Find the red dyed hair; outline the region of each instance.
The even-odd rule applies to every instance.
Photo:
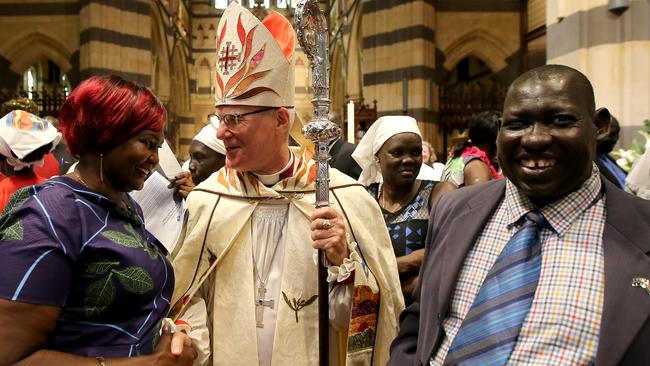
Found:
[[[105,153],[143,130],[162,131],[167,117],[166,110],[158,98],[148,89],[117,76],[94,76],[85,80],[76,88],[72,92],[63,104],[59,115],[61,131],[72,154],[78,156],[90,153]]]

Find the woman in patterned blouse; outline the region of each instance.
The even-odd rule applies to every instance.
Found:
[[[16,192],[0,216],[0,324],[0,366],[20,362],[43,365],[190,365],[195,355],[188,336],[180,332],[172,336],[169,331],[160,332],[162,321],[167,312],[174,283],[172,268],[162,246],[145,230],[141,208],[127,195],[129,191],[141,189],[147,176],[158,162],[158,148],[162,142],[166,113],[162,104],[149,90],[116,76],[89,78],[73,91],[62,107],[60,118],[62,131],[72,154],[80,158],[73,173],[51,179],[40,185],[26,187]]]
[[[416,120],[406,116],[385,116],[377,120],[366,133],[353,154],[355,159],[363,169],[360,179],[380,205],[396,256],[403,294],[407,305],[411,302],[412,293],[416,286],[419,269],[424,255],[424,242],[427,234],[429,212],[433,203],[444,193],[456,188],[450,183],[416,179],[422,164],[422,139]]]

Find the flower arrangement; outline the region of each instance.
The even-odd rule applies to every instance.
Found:
[[[650,144],[650,120],[644,120],[644,127],[637,132],[646,138],[645,144],[633,138],[629,149],[619,149],[612,151],[612,155],[617,158],[616,163],[628,174],[634,163],[645,151],[647,145]]]

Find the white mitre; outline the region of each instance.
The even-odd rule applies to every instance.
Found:
[[[238,105],[280,107],[294,107],[294,32],[290,22],[279,13],[273,12],[260,22],[250,11],[233,1],[221,17],[217,30],[216,101],[216,106],[225,105]]]

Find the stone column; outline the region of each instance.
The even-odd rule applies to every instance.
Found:
[[[151,49],[151,5],[149,1],[137,0],[121,1],[89,0],[83,2],[79,13],[80,49],[79,67],[81,79],[96,75],[115,74],[147,87],[151,85],[152,56]]]
[[[435,10],[432,1],[400,1],[368,0],[363,3],[362,38],[362,52],[361,69],[363,76],[363,94],[366,101],[378,100],[378,115],[404,115],[404,100],[403,89],[408,90],[406,114],[417,119],[424,139],[434,142],[439,134],[433,100],[437,98],[437,88],[432,81],[434,77],[436,48],[434,40],[435,26]],[[405,79],[408,88],[402,88]]]
[[[645,119],[650,119],[650,88],[647,83],[650,78],[650,2],[643,0],[630,0],[628,9],[620,13],[608,11],[607,0],[586,0],[582,1],[564,0],[547,0],[547,64],[567,64],[583,72],[593,84],[597,107],[607,107],[621,124],[619,146],[628,146],[633,138],[642,139],[636,132],[642,125]]]

